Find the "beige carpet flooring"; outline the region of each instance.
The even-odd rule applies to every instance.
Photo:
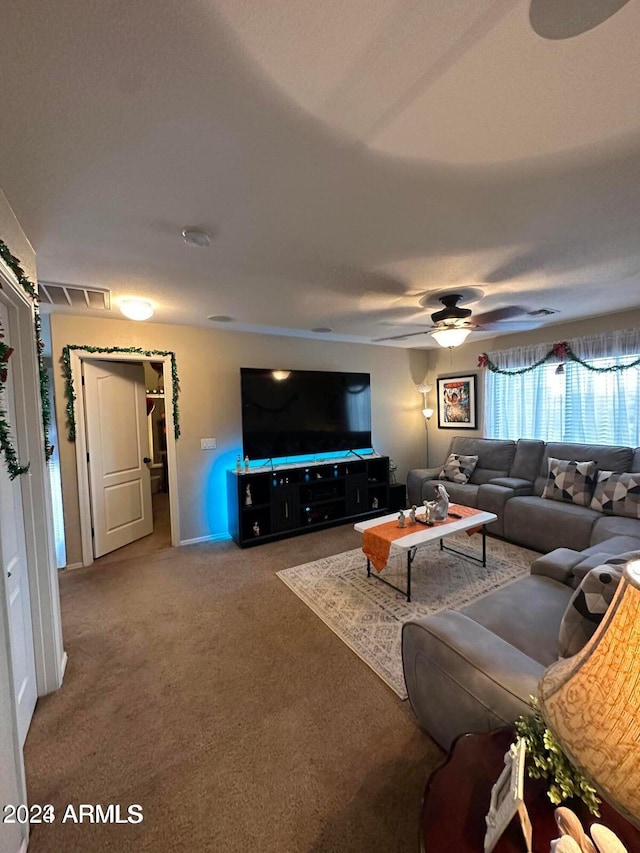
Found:
[[[416,725],[410,709],[275,576],[275,571],[359,546],[359,536],[348,526],[241,551],[232,543],[211,543],[161,551],[148,556],[61,573],[64,638],[69,660],[63,689],[39,701],[25,749],[29,802],[55,805],[57,822],[33,827],[29,853],[192,851],[283,853],[417,853],[420,801],[427,777],[442,753]],[[67,803],[97,803],[142,804],[145,819],[140,825],[62,824],[60,818]]]
[[[144,558],[153,553],[171,547],[171,526],[169,493],[159,492],[152,495],[153,531],[152,533],[130,544],[115,550],[99,558],[95,563],[100,566],[133,558]]]

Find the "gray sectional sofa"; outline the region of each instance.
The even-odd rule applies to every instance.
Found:
[[[480,439],[456,436],[453,440],[447,453],[478,456],[478,463],[467,484],[444,482],[452,501],[495,513],[499,519],[488,528],[493,533],[520,545],[543,553],[562,546],[579,551],[615,537],[640,539],[640,519],[606,515],[587,506],[541,498],[548,475],[548,458],[580,461],[595,461],[599,470],[640,473],[640,448],[564,443],[547,443],[535,440],[508,441],[495,439]],[[409,472],[407,482],[409,503],[419,505],[426,499],[432,500],[434,487],[443,465],[429,469],[416,469]],[[617,551],[630,550],[627,543],[620,541]]]
[[[478,463],[468,483],[444,483],[453,501],[493,512],[499,517],[492,527],[495,534],[541,553],[531,566],[531,574],[457,611],[444,611],[403,625],[402,648],[405,679],[409,698],[419,722],[444,749],[462,732],[488,730],[509,723],[528,710],[528,697],[535,693],[543,670],[558,658],[558,637],[561,621],[576,586],[587,571],[613,557],[636,558],[640,555],[640,519],[609,515],[586,506],[541,497],[548,477],[549,458],[596,462],[599,469],[618,472],[640,472],[640,449],[522,440],[518,442],[455,437],[448,452],[478,457]],[[410,471],[408,478],[409,503],[419,504],[429,498],[442,467]]]

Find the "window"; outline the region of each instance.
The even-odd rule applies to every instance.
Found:
[[[559,441],[640,446],[640,371],[638,367],[606,373],[598,373],[568,360],[563,366],[563,372],[557,373],[558,363],[545,364],[529,372],[514,376],[486,371],[485,394],[485,432],[488,437],[505,439],[534,438],[550,441]],[[630,364],[638,360],[636,355],[624,355],[588,359],[589,363],[598,368]]]

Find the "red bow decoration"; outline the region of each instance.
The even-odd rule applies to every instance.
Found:
[[[567,342],[565,341],[553,345],[552,350],[553,355],[557,358],[561,360],[565,360],[567,356],[568,346]]]
[[[13,348],[5,345],[0,345],[0,382],[6,383],[8,374],[7,368],[6,366],[13,352]]]
[[[486,353],[482,353],[478,358],[478,365],[476,365],[480,368],[486,367],[488,364],[488,357]]]

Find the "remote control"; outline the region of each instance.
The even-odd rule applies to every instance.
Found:
[[[462,515],[456,512],[450,512],[447,514],[451,517],[459,519],[462,518]]]

